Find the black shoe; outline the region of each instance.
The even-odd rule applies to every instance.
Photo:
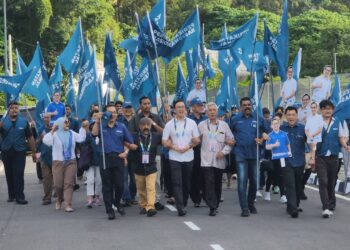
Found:
[[[23,199],[24,200],[16,200],[16,204],[23,205],[29,204],[28,203],[28,201]]]
[[[248,208],[250,209],[249,210],[251,214],[257,214],[258,213],[256,208],[254,207],[256,206],[252,206]]]
[[[153,209],[151,209],[147,211],[147,217],[151,217],[157,214],[157,210]]]
[[[140,215],[143,215],[147,213],[146,209],[145,208],[141,208],[143,209],[140,209]]]
[[[307,200],[308,197],[306,195],[304,191],[305,190],[302,190],[300,196],[300,200]]]
[[[241,217],[249,217],[250,215],[250,214],[249,210],[242,210],[241,215]]]
[[[200,203],[194,203],[194,207],[198,208],[199,206],[200,208]]]
[[[124,208],[122,206],[118,206],[117,209],[118,213],[122,216],[124,216],[126,214]]]
[[[129,201],[125,201],[120,203],[123,207],[130,207],[131,206],[131,202]]]
[[[303,209],[299,207],[297,209],[298,212],[303,212]]]
[[[73,188],[73,191],[75,191],[79,189],[80,187],[80,185],[79,184],[75,184]]]
[[[298,211],[299,210],[295,209],[293,210],[292,210],[290,214],[292,218],[298,218]]]
[[[155,209],[158,211],[164,210],[165,206],[164,208],[164,205],[159,202],[157,202],[153,205],[155,205]]]
[[[7,202],[14,202],[15,200],[15,198],[9,198],[8,197]]]
[[[108,214],[108,220],[114,220],[115,219],[115,215],[114,211],[110,212]]]
[[[185,216],[187,212],[185,209],[178,209],[178,216]]]
[[[216,216],[216,209],[210,209],[209,216]]]
[[[50,205],[51,203],[51,201],[47,200],[48,201],[44,201],[43,200],[42,205]]]

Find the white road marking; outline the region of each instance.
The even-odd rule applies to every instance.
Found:
[[[0,172],[1,174],[4,170],[4,167],[2,161],[0,164]]]
[[[200,231],[201,229],[196,225],[192,222],[188,221],[183,222],[192,230],[195,231]]]
[[[211,245],[212,249],[217,250],[223,250],[225,249],[218,244],[211,244],[210,247]]]
[[[174,212],[178,211],[177,210],[174,206],[170,205],[165,205],[170,211]]]
[[[343,200],[350,201],[350,198],[342,196],[343,195],[335,194],[336,197]],[[319,189],[314,187],[312,187],[308,185],[306,185],[307,188],[315,191],[319,191]]]

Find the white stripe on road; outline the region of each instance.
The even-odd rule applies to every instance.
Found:
[[[170,211],[174,212],[178,211],[177,210],[174,206],[170,205],[165,205]]]
[[[212,249],[217,250],[223,250],[225,249],[218,244],[211,244],[210,247],[211,245]]]
[[[340,199],[347,200],[345,201],[350,201],[350,198],[342,196],[343,195],[335,194],[336,197]],[[315,191],[319,191],[319,189],[314,187],[312,187],[308,185],[306,185],[307,188]]]
[[[4,167],[2,163],[0,163],[0,172],[1,174],[4,170]]]
[[[198,231],[201,230],[199,227],[192,222],[189,221],[185,222],[187,221],[183,222],[192,230],[194,231]]]

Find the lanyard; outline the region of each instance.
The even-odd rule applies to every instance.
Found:
[[[185,133],[185,131],[187,123],[187,119],[185,117],[184,121],[185,120],[184,126],[181,137],[184,137]],[[179,134],[177,132],[176,118],[174,118],[174,125],[177,138],[178,136],[179,138]]]
[[[208,118],[207,122],[207,126],[209,133],[213,133],[212,132],[210,128],[210,123]],[[217,120],[216,131],[215,129],[215,133],[216,135],[218,130],[219,124],[219,123]]]
[[[152,133],[150,133],[149,139],[149,143],[147,147],[146,142],[146,137],[145,140],[145,146],[142,142],[142,139],[140,134],[139,136],[140,144],[142,152],[149,152],[150,150],[152,137]],[[144,149],[147,148],[147,150]]]

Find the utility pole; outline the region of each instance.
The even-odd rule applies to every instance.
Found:
[[[13,64],[12,49],[12,37],[10,33],[8,36],[8,57],[9,71],[9,75],[12,76],[13,76]]]
[[[8,75],[8,57],[7,34],[7,15],[6,4],[6,0],[3,0],[4,24],[4,57],[5,71],[5,75]]]

